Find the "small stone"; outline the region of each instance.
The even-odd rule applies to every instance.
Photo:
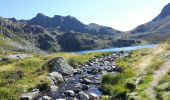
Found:
[[[90,100],[89,96],[85,93],[84,92],[80,92],[79,95],[80,100]]]
[[[97,94],[93,93],[89,93],[89,95],[90,99],[94,100],[98,99],[98,98]]]
[[[52,100],[52,98],[48,96],[44,96],[41,98],[37,100]]]
[[[74,96],[74,91],[72,90],[67,90],[63,93],[67,96]]]
[[[86,78],[82,78],[84,79],[80,80],[82,84],[87,84],[88,86],[91,82],[92,81]]]

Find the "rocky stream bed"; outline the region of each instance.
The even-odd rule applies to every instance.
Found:
[[[101,88],[101,82],[102,76],[108,73],[115,74],[122,71],[122,69],[117,66],[116,65],[115,61],[116,59],[122,57],[130,55],[128,53],[124,54],[118,53],[114,53],[109,56],[108,56],[101,58],[95,58],[87,63],[82,65],[79,65],[79,68],[75,69],[72,68],[67,62],[64,58],[60,57],[56,58],[49,62],[48,61],[49,68],[51,71],[51,73],[49,73],[49,79],[51,82],[50,88],[50,92],[44,95],[38,89],[34,89],[33,91],[29,93],[25,93],[21,95],[20,99],[23,100],[70,100],[98,100],[103,96],[105,96],[102,91]]]

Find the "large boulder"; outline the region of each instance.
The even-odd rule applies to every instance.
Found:
[[[75,68],[74,70],[63,57],[57,57],[55,58],[48,63],[49,65],[49,70],[52,71],[56,71],[65,76],[67,76],[71,75],[75,72]]]

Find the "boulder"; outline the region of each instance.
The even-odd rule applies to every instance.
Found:
[[[48,62],[49,70],[52,71],[56,71],[65,76],[69,76],[73,74],[75,72],[75,68],[74,70],[63,57],[59,57],[55,58],[52,60]]]
[[[39,90],[35,90],[35,91],[28,93],[22,94],[20,98],[20,100],[37,100],[40,94]]]
[[[63,77],[60,73],[56,72],[52,72],[49,74],[52,79],[52,80],[56,81],[60,83],[64,81]]]

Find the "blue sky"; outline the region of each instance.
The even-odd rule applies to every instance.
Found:
[[[86,24],[92,23],[96,23],[102,25],[109,26],[119,30],[125,31],[133,29],[135,27],[140,24],[145,23],[151,20],[160,13],[160,12],[164,6],[170,2],[169,0],[1,0],[0,3],[1,4],[0,9],[0,16],[8,18],[14,17],[18,19],[29,19],[35,16],[39,12],[51,17],[55,15],[61,15],[63,16],[70,15],[75,17],[81,21]]]

